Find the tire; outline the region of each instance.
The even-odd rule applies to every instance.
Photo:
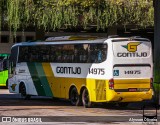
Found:
[[[92,101],[91,103],[90,100],[88,90],[85,88],[82,93],[82,102],[84,107],[87,108],[91,108],[93,105]]]
[[[76,106],[82,105],[81,104],[81,100],[79,94],[78,96],[78,92],[76,88],[74,87],[73,87],[70,92],[69,96],[71,104],[71,105]]]
[[[8,81],[7,79],[5,88],[8,89]]]
[[[25,84],[20,84],[19,90],[21,95],[21,99],[22,98],[26,100],[30,99],[31,96],[26,94],[26,89]]]

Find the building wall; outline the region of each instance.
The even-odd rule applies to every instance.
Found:
[[[15,36],[13,33],[12,33],[8,31],[1,31],[0,36],[0,53],[10,53],[10,49],[12,45],[18,42],[21,42],[30,40],[34,40],[35,38],[35,32],[17,32]]]
[[[88,32],[84,31],[76,32],[62,32],[64,31],[58,32],[45,32],[45,38],[50,37],[62,36],[77,35],[92,35],[106,37],[109,35],[114,35],[119,34],[117,35],[125,37],[128,36],[139,36],[143,37],[148,38],[151,40],[152,44],[154,43],[154,33],[153,28],[149,29],[132,29],[130,28],[126,30],[127,29],[122,28],[118,29],[120,28],[110,27],[112,28],[108,28],[106,32],[97,33],[96,31]],[[0,53],[10,53],[10,49],[12,45],[18,42],[22,42],[32,40],[36,40],[36,32],[16,32],[16,37],[14,37],[14,34],[9,32],[10,31],[3,31],[1,32],[0,33]]]

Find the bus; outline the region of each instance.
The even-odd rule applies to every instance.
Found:
[[[109,103],[118,104],[124,106],[131,102],[137,102],[146,100],[150,100],[152,97],[153,65],[151,41],[145,38],[133,37],[110,37],[104,38],[93,36],[62,36],[60,37],[50,37],[43,41],[27,42],[17,43],[11,47],[11,51],[9,71],[9,91],[12,93],[20,93],[23,98],[29,98],[32,96],[46,96],[50,97],[57,98],[69,99],[72,105],[79,106],[77,105],[82,105],[85,107],[92,107],[94,103],[100,103],[104,104]]]
[[[0,56],[0,86],[3,86],[8,87],[8,68],[9,62],[8,64],[9,59],[9,55],[11,54],[5,53],[1,53]]]

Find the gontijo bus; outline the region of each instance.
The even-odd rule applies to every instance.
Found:
[[[8,87],[8,66],[9,62],[8,64],[9,59],[9,55],[11,54],[5,53],[1,53],[0,56],[0,86],[3,86]]]
[[[28,98],[33,95],[70,99],[72,105],[78,105],[82,104],[86,107],[90,107],[93,103],[98,102],[104,103],[108,102],[115,102],[123,105],[132,102],[147,100],[151,99],[152,95],[152,79],[153,69],[152,54],[151,43],[148,39],[135,37],[121,38],[120,37],[114,38],[100,38],[92,36],[63,36],[61,37],[51,37],[41,42],[26,42],[18,43],[12,46],[11,50],[10,63],[10,68],[9,72],[10,76],[9,81],[9,91],[12,93],[21,93],[22,97]]]

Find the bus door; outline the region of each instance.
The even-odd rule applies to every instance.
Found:
[[[151,42],[147,41],[136,41],[138,40],[135,41],[113,42],[113,50],[114,56],[113,63],[114,61],[113,69],[114,89],[115,91],[120,92],[136,92],[149,91],[151,86],[152,70],[152,57]]]
[[[2,78],[4,78],[4,82],[5,84],[8,78],[8,71],[9,63],[9,59],[5,58],[7,59],[4,59],[3,63],[3,67],[4,75],[3,73],[4,77]]]
[[[4,82],[3,77],[3,61],[1,61],[0,64],[0,86],[4,84],[4,83],[3,80]]]
[[[0,64],[0,85],[4,85],[2,86],[6,85],[6,81],[8,78],[8,59],[5,59],[1,61]]]

